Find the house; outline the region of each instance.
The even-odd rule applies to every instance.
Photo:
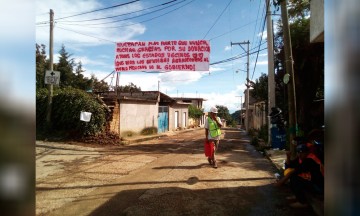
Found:
[[[324,43],[324,0],[311,0],[310,3],[311,16],[310,17],[310,42],[313,43],[321,42]]]
[[[187,128],[189,126],[188,109],[189,103],[185,103],[180,101],[177,101],[173,98],[159,91],[143,91],[139,92],[128,92],[130,93],[120,92],[117,94],[114,92],[101,93],[101,97],[112,111],[112,119],[110,119],[109,130],[122,136],[127,136],[136,133],[138,134],[146,128],[157,128],[157,132],[160,133]]]
[[[254,98],[249,95],[249,107],[248,116],[249,114],[248,121],[249,126],[245,129],[259,129],[264,125],[267,123],[266,108],[266,102],[264,101],[258,101]],[[246,110],[246,105],[247,99],[245,96],[245,100],[243,106]],[[246,121],[246,113],[245,115],[245,123]],[[244,93],[245,95],[247,90],[245,90]],[[250,92],[253,89],[249,89]],[[246,122],[245,125],[246,127]]]
[[[186,104],[195,106],[197,108],[202,110],[203,108],[203,101],[206,101],[206,99],[202,98],[196,98],[174,97],[172,98],[178,102],[176,103],[182,104]],[[200,119],[194,119],[189,117],[189,126],[192,127],[204,127],[205,117],[205,112]]]

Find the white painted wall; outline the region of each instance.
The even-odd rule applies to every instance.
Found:
[[[142,104],[132,103],[120,102],[120,134],[125,131],[132,131],[137,133],[141,132],[141,130],[147,127],[158,127],[158,105],[154,103],[155,104]]]

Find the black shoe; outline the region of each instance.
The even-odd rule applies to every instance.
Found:
[[[213,167],[216,168],[217,168],[217,162],[215,161],[213,161]]]

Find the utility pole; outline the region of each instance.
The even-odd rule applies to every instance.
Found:
[[[249,77],[249,44],[250,44],[249,40],[247,41],[236,43],[232,43],[231,41],[231,46],[234,45],[239,45],[247,54],[247,72],[246,87],[247,87],[245,96],[245,100],[246,104],[245,103],[246,109],[245,124],[245,128],[248,133],[249,127],[249,85],[250,87],[249,80],[250,82]],[[247,50],[246,50],[241,46],[245,44],[247,44]]]
[[[267,5],[266,3],[267,11],[267,39],[268,59],[268,113],[267,117],[268,129],[268,145],[271,146],[271,123],[269,114],[271,113],[271,108],[276,106],[275,105],[275,85],[274,76],[275,78],[274,69],[274,62],[273,41],[273,35],[272,22],[270,6],[270,0],[267,0]]]
[[[50,37],[49,46],[50,64],[50,71],[53,71],[53,28],[54,20],[53,22],[54,14],[54,13],[52,9],[50,9]],[[48,89],[49,93],[48,98],[48,102],[47,111],[46,120],[48,128],[49,130],[51,127],[51,116],[52,106],[53,88],[53,84],[48,84]]]
[[[286,72],[290,78],[290,82],[287,83],[288,89],[288,95],[289,117],[289,132],[290,144],[295,137],[297,132],[297,123],[296,96],[295,87],[294,70],[293,66],[292,47],[291,43],[290,30],[288,22],[287,0],[281,0],[281,14],[283,26],[284,47],[285,55],[285,60]],[[290,145],[291,158],[295,157],[295,145]]]

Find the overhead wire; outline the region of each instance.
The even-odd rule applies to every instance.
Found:
[[[258,57],[260,50],[260,46],[258,51],[257,51],[255,63],[254,68],[252,75],[251,81],[253,79],[257,63]],[[266,16],[264,16],[263,28],[261,33],[260,42],[261,43],[263,36],[265,26],[266,20]],[[268,3],[265,8],[265,10],[266,12],[269,6]]]
[[[59,20],[68,18],[82,15],[91,13],[100,11],[114,8],[130,4],[140,1],[138,0],[133,0],[133,1],[120,4],[104,8],[94,10],[90,11],[77,14],[69,16],[59,18],[53,19],[55,20]]]
[[[131,19],[136,18],[150,14],[157,12],[181,3],[188,0],[183,0],[179,2],[178,2],[160,9],[159,9],[146,13],[131,17],[129,17],[124,19],[109,21],[110,22],[95,23],[83,24],[85,23],[79,24],[66,24],[69,25],[100,25],[112,23],[119,22]],[[158,5],[154,6],[149,8],[136,11],[118,15],[114,16],[99,18],[85,20],[69,21],[62,21],[62,23],[71,22],[83,22],[94,21],[99,20],[112,18],[122,16],[128,15],[134,13],[138,13],[138,12],[161,6],[168,4],[169,4],[172,2],[176,1],[178,0],[174,0]]]
[[[212,38],[208,39],[210,41],[216,39],[232,32],[247,26],[248,25],[249,25],[255,22],[258,22],[258,20],[253,20],[255,21],[251,21],[251,22],[246,24],[233,29],[229,31],[219,35]]]
[[[110,42],[116,44],[116,42],[106,39],[97,37],[95,36],[90,35],[75,31],[75,30],[68,29],[58,26],[55,27],[68,31],[72,32],[86,36],[94,38],[105,41]]]
[[[224,9],[215,21],[214,23],[210,28],[203,38],[204,40],[208,34],[212,29],[220,18],[225,11],[228,7],[232,1],[233,0],[230,0],[226,7]]]
[[[120,28],[136,25],[140,24],[141,23],[149,22],[150,21],[166,15],[175,11],[186,6],[195,1],[196,0],[191,0],[191,1],[176,8],[167,12],[151,18],[143,21],[138,22],[125,25],[115,26],[109,26],[97,27],[91,26],[90,28]]]

